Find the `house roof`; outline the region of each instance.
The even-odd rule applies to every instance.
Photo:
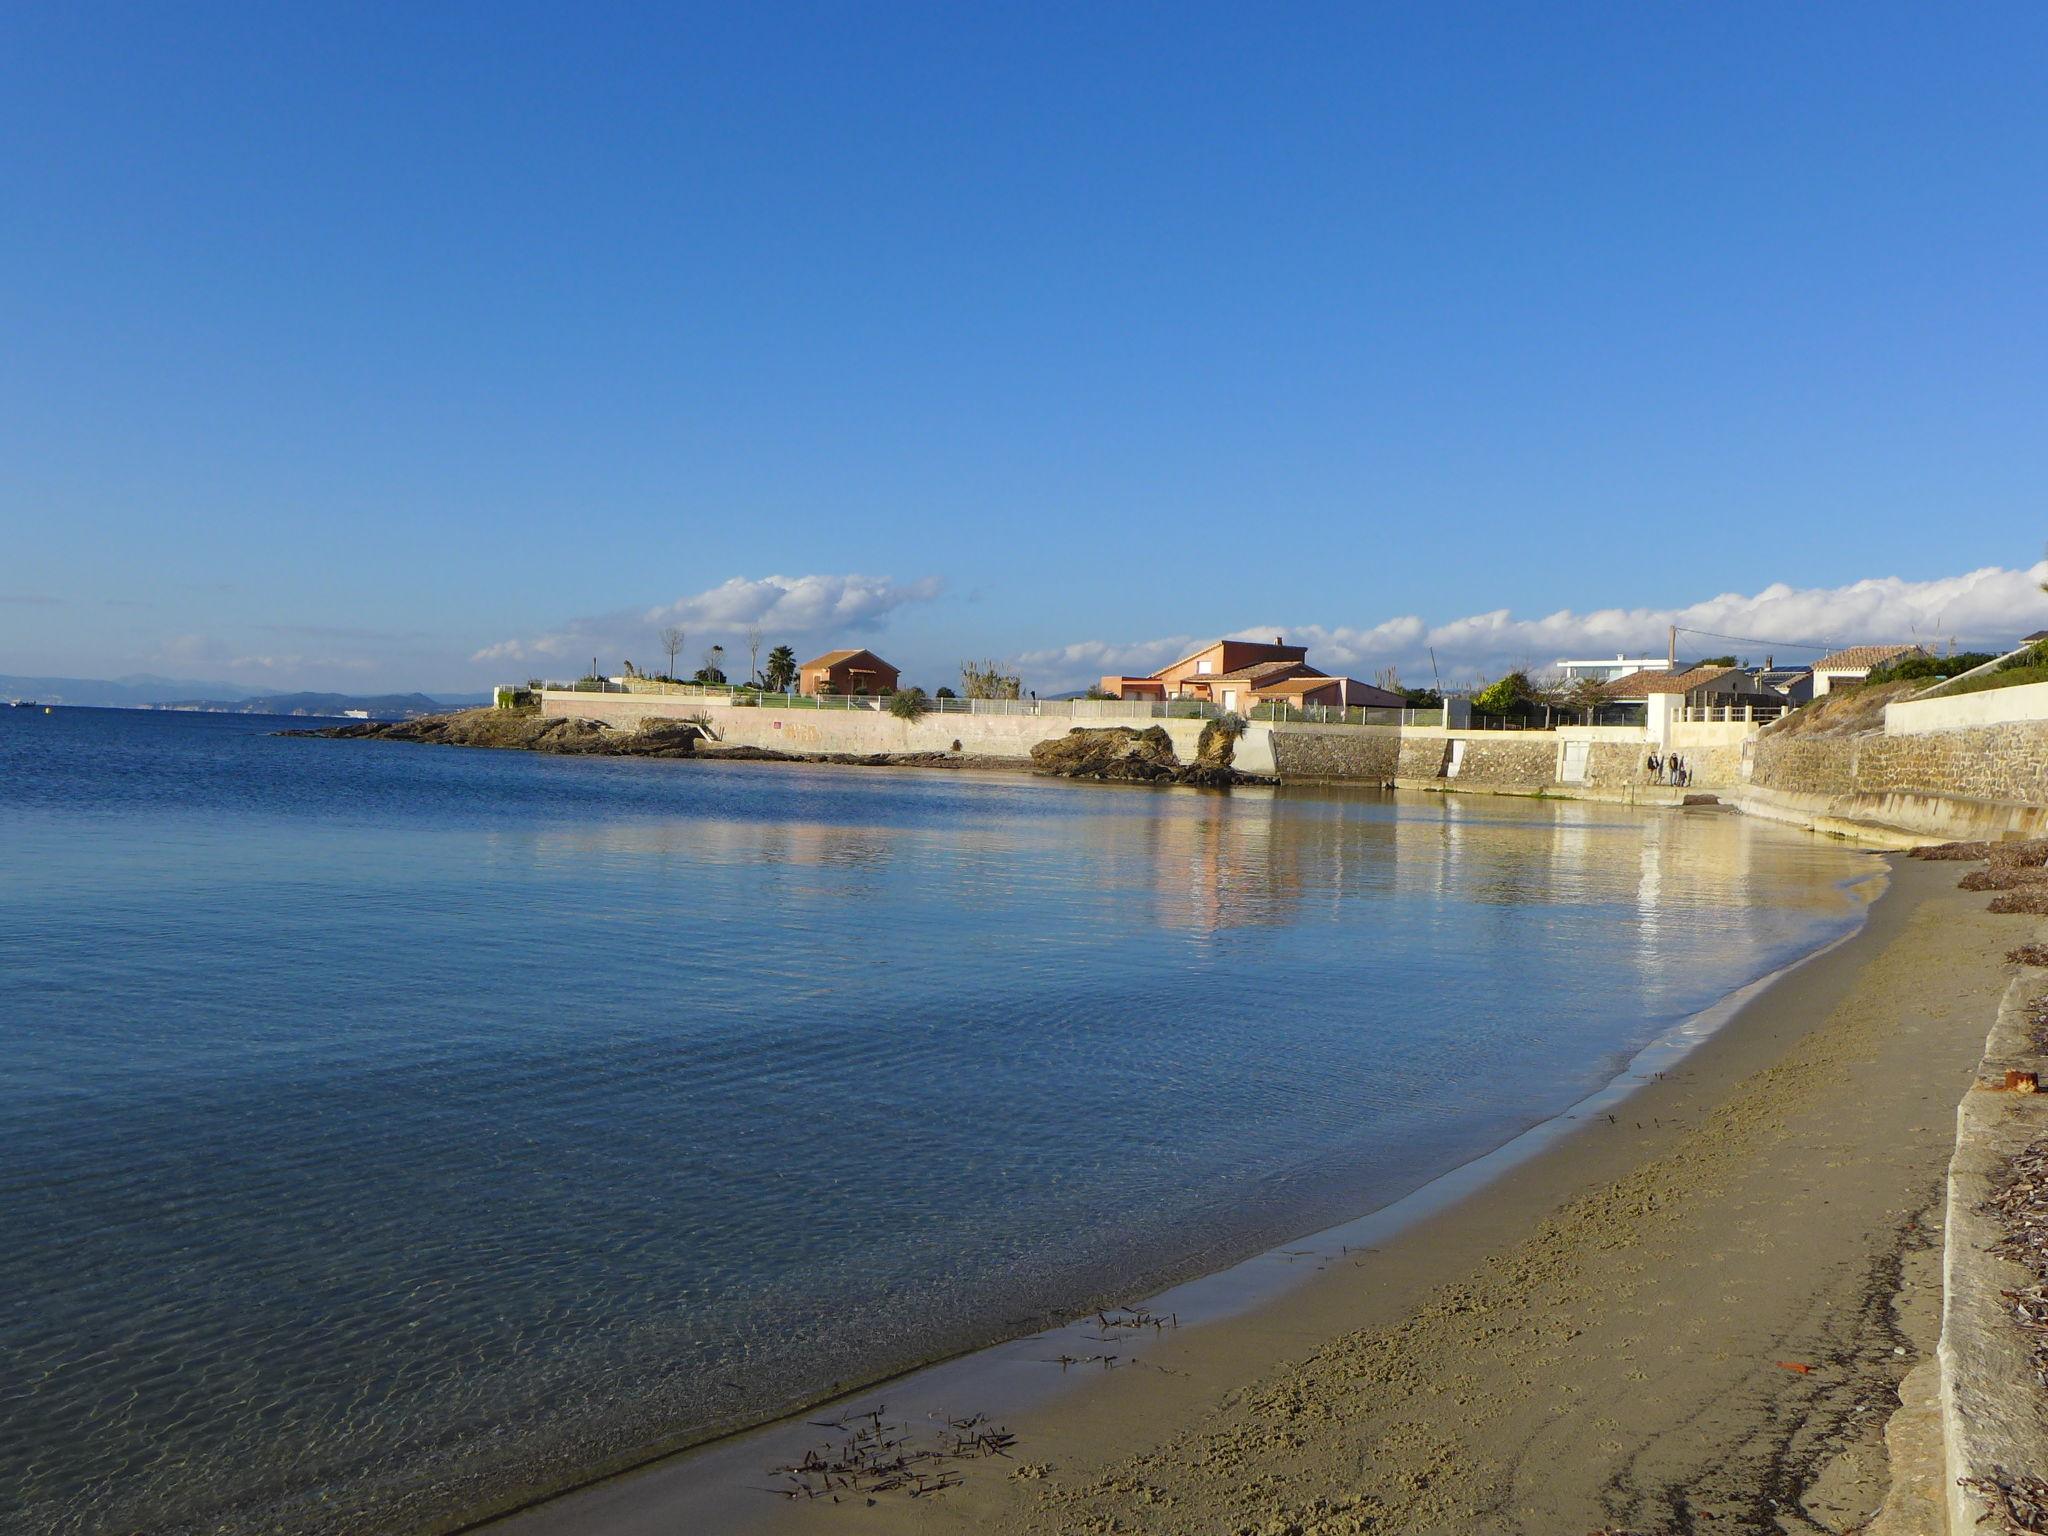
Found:
[[[1299,676],[1285,678],[1258,685],[1256,691],[1262,693],[1302,693],[1337,684],[1340,680],[1318,672]]]
[[[1814,664],[1815,671],[1870,669],[1903,655],[1919,651],[1922,647],[1909,643],[1852,646],[1826,655]]]
[[[1296,652],[1298,657],[1305,657],[1307,648],[1303,646],[1290,646],[1280,639],[1270,642],[1243,639],[1235,637],[1223,637],[1203,644],[1164,666],[1152,675],[1160,676],[1223,645],[1234,644],[1258,646],[1268,649],[1278,649]],[[1203,674],[1210,677],[1215,674]]]
[[[1257,681],[1262,678],[1284,676],[1303,676],[1320,678],[1326,675],[1300,660],[1273,660],[1251,664],[1224,673],[1209,675],[1209,681]]]
[[[1651,694],[1688,693],[1711,684],[1729,675],[1741,672],[1739,667],[1696,666],[1680,671],[1641,671],[1609,683],[1601,690],[1608,699],[1627,700],[1647,698]]]
[[[829,651],[801,664],[804,669],[820,668],[830,668],[857,657],[865,656],[885,667],[887,663],[864,648],[855,648]]]
[[[1406,707],[1406,697],[1398,693],[1353,679],[1331,676],[1312,671],[1307,675],[1287,678],[1254,687],[1254,693],[1260,697],[1301,695],[1332,686],[1341,688],[1346,702],[1351,707]]]

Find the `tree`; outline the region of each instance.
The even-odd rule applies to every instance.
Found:
[[[888,710],[891,715],[907,722],[914,722],[922,717],[930,707],[922,688],[898,689],[889,699]]]
[[[1729,667],[1734,667],[1738,665],[1736,657],[1731,654],[1703,659],[1694,665],[1702,667],[1712,666]]]
[[[998,661],[992,659],[981,662],[967,661],[962,663],[961,670],[964,696],[970,699],[1017,699],[1021,697],[1021,684],[1018,675],[1006,673]]]
[[[1476,712],[1489,715],[1504,716],[1522,712],[1523,708],[1534,696],[1534,689],[1527,672],[1518,669],[1508,673],[1474,695],[1470,703]]]
[[[1606,684],[1599,679],[1588,676],[1581,676],[1573,679],[1560,690],[1561,700],[1566,707],[1584,714],[1588,724],[1593,723],[1594,712],[1605,699]]]
[[[764,634],[758,625],[749,625],[745,636],[750,658],[749,681],[755,683],[760,682],[759,654]]]
[[[954,699],[959,696],[954,689],[949,686],[940,686],[935,693],[935,697],[941,699]]]
[[[686,631],[679,627],[670,626],[663,629],[660,633],[659,639],[668,659],[667,678],[673,682],[676,675],[676,660],[686,641]]]
[[[695,681],[701,684],[724,684],[727,680],[721,664],[724,656],[724,649],[721,645],[715,644],[704,653],[704,665],[696,675]]]
[[[769,653],[764,682],[769,692],[791,692],[796,679],[798,668],[793,651],[788,645],[784,644],[773,648]]]

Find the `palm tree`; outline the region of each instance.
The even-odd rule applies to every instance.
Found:
[[[769,653],[764,679],[767,690],[774,692],[789,692],[795,681],[798,668],[792,648],[785,643],[773,648]]]

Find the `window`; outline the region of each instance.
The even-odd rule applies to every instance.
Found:
[[[1213,663],[1209,660],[1204,659],[1197,662],[1197,670],[1198,674],[1206,675],[1212,673],[1213,669]]]

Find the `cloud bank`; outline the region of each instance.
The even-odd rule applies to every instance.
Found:
[[[540,662],[640,654],[655,660],[657,632],[672,625],[686,630],[691,652],[702,642],[733,639],[757,624],[777,643],[786,639],[862,633],[880,626],[894,610],[937,597],[942,585],[933,576],[905,583],[857,574],[815,574],[792,577],[732,578],[716,587],[657,606],[574,620],[548,633],[496,642],[473,652],[472,662]]]
[[[1781,663],[1812,662],[1825,648],[1897,640],[1998,650],[2048,623],[2048,599],[2039,588],[2048,573],[2046,560],[2026,569],[1984,568],[1961,575],[1922,581],[1877,577],[1834,588],[1796,588],[1779,582],[1752,594],[1726,593],[1679,607],[1558,611],[1535,618],[1518,618],[1505,607],[1433,624],[1411,614],[1360,627],[1305,622],[1256,624],[1230,633],[1233,638],[1267,639],[1279,634],[1310,648],[1310,660],[1324,669],[1366,678],[1391,665],[1409,682],[1429,680],[1432,660],[1445,682],[1490,677],[1517,665],[1540,671],[1565,657],[1664,655],[1669,626],[1678,625],[1680,658],[1730,652],[1759,662],[1769,654]],[[1175,659],[1214,635],[1178,635],[1130,642],[1082,641],[1021,656],[1040,692],[1080,687],[1109,672],[1149,672]]]

